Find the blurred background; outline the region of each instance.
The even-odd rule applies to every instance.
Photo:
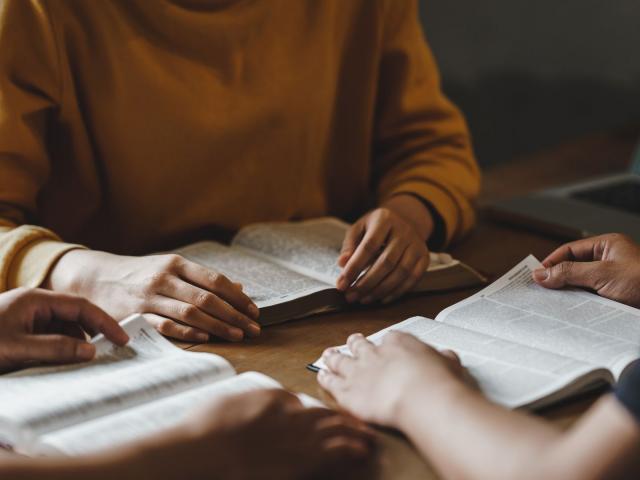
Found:
[[[476,151],[482,166],[496,166],[512,159],[585,135],[640,125],[640,0],[485,0],[420,0],[422,19],[426,34],[440,66],[445,92],[465,113],[473,134]]]

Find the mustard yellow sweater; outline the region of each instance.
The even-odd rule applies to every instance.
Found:
[[[462,235],[473,223],[472,201],[478,190],[479,176],[463,117],[441,93],[437,68],[419,27],[415,0],[0,0],[0,291],[20,285],[38,286],[58,257],[77,244],[118,253],[144,253],[211,226],[232,230],[252,222],[296,219],[330,214],[349,218],[397,193],[412,193],[430,202],[445,223],[447,241]]]

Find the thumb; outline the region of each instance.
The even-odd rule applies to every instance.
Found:
[[[85,341],[63,335],[49,334],[51,335],[31,335],[18,342],[17,348],[13,359],[20,362],[29,361],[40,361],[50,363],[72,363],[88,361],[92,359],[95,355],[95,346]]]
[[[608,273],[603,267],[602,262],[581,262],[565,261],[548,268],[541,268],[534,271],[533,276],[534,280],[540,285],[546,288],[556,289],[571,286],[582,287],[597,290],[597,285],[601,285]]]
[[[364,234],[364,222],[359,221],[352,225],[348,230],[343,241],[341,251],[338,260],[338,264],[340,267],[344,267],[355,251]]]

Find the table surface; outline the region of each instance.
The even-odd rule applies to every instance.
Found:
[[[261,337],[236,344],[218,342],[186,348],[219,354],[228,359],[239,372],[254,370],[262,372],[274,378],[293,391],[303,392],[326,400],[326,396],[317,385],[315,375],[306,369],[306,365],[316,360],[325,348],[344,343],[349,334],[359,332],[368,335],[415,314],[434,318],[442,309],[475,293],[478,289],[464,289],[459,291],[410,297],[388,306],[358,307],[337,313],[320,315],[264,329]],[[543,152],[518,159],[511,163],[486,172],[483,182],[484,188],[480,204],[556,184],[592,176],[623,170],[628,165],[638,132],[625,131],[612,134],[596,135]],[[484,217],[481,210],[477,227],[468,238],[452,249],[452,255],[485,273],[492,281],[530,253],[542,258],[559,245],[559,241],[539,234],[494,223]],[[436,474],[401,435],[383,433],[380,452],[373,469],[375,478],[437,478]],[[539,415],[562,428],[569,426],[592,404],[596,397],[592,395],[548,409]]]

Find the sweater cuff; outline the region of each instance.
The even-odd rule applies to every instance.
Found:
[[[53,232],[40,227],[28,225],[22,225],[16,228],[11,229],[4,227],[0,227],[0,292],[23,286],[34,288],[40,286],[55,263],[62,255],[70,250],[85,247],[61,242]]]
[[[11,267],[9,271],[7,284],[9,289],[20,287],[25,287],[36,288],[42,285],[49,272],[56,262],[66,253],[71,250],[86,248],[79,245],[69,244],[54,240],[44,239],[33,243],[19,252],[11,263]]]
[[[431,216],[433,224],[433,229],[427,240],[427,245],[430,251],[434,252],[439,251],[443,248],[446,241],[446,227],[443,218],[435,208],[429,201],[414,193],[408,193],[422,203],[429,212]]]
[[[434,230],[429,239],[429,247],[436,250],[441,249],[450,243],[455,233],[458,229],[459,219],[461,214],[457,204],[445,190],[435,185],[422,182],[406,182],[389,192],[386,192],[385,198],[389,198],[395,195],[402,194],[408,194],[413,195],[421,199],[432,214],[434,225]]]

